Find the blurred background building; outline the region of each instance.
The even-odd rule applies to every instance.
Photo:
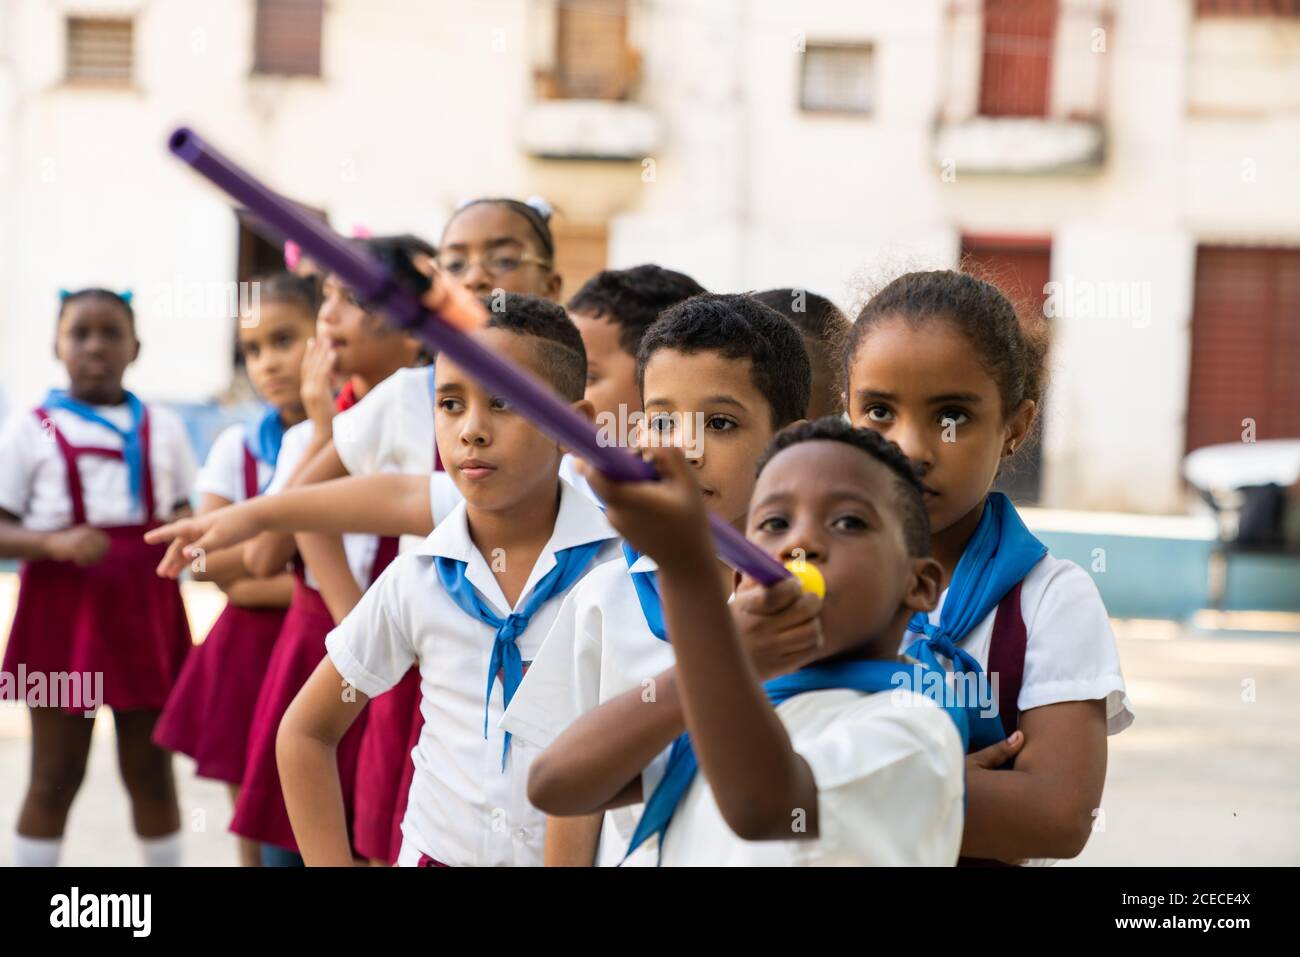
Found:
[[[1054,375],[1038,456],[1014,477],[1019,496],[1058,508],[1181,513],[1187,500],[1178,466],[1189,449],[1239,439],[1249,419],[1260,438],[1300,437],[1300,10],[1297,0],[574,0],[223,0],[0,0],[0,380],[10,406],[30,403],[61,375],[50,351],[58,289],[94,283],[134,289],[144,353],[127,381],[147,398],[203,404],[226,397],[237,378],[229,304],[234,284],[280,263],[280,250],[163,149],[168,131],[184,121],[340,230],[413,231],[434,239],[458,199],[475,195],[545,195],[558,209],[557,236],[567,293],[598,268],[652,261],[685,270],[716,291],[795,286],[821,291],[848,309],[901,270],[968,263],[988,271],[1029,308],[1046,308],[1055,332]]]
[[[189,422],[198,450],[248,395],[233,352],[240,282],[281,264],[281,248],[164,150],[171,128],[186,122],[275,187],[343,230],[412,231],[434,240],[461,197],[543,194],[562,212],[554,222],[567,294],[598,268],[650,261],[685,270],[718,292],[794,285],[827,294],[847,310],[903,270],[968,265],[994,278],[1027,309],[1044,309],[1054,329],[1054,373],[1039,450],[1008,478],[1028,524],[1056,553],[1090,572],[1112,614],[1138,723],[1111,743],[1105,812],[1079,864],[1296,864],[1300,859],[1297,711],[1300,558],[1280,551],[1237,551],[1183,481],[1186,453],[1227,442],[1228,459],[1300,436],[1300,0],[218,0],[0,0],[0,411],[30,406],[63,375],[51,352],[59,288],[95,284],[134,289],[143,352],[127,383],[146,398],[176,404]],[[110,748],[98,747],[72,833],[70,863],[118,864],[135,859]],[[0,708],[0,807],[17,809],[29,753],[25,715]],[[185,814],[225,820],[227,794],[180,773]],[[232,861],[227,836],[216,826],[186,836],[192,861]],[[210,585],[184,585],[196,635],[204,634],[222,599]],[[0,642],[13,606],[17,577],[0,562]],[[1206,460],[1203,486],[1226,474]],[[1300,442],[1295,442],[1289,480],[1300,474]],[[1233,486],[1256,481],[1241,461]]]

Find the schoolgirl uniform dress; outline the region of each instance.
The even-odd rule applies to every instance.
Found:
[[[197,776],[239,785],[244,776],[249,734],[257,697],[286,614],[283,608],[241,607],[228,603],[202,642],[191,653],[154,731],[155,743],[195,759]],[[271,480],[285,430],[277,412],[271,408],[255,431],[236,424],[218,436],[197,481],[197,492],[215,494],[233,503],[255,498]]]
[[[194,460],[181,420],[168,410],[147,406],[130,392],[120,406],[88,406],[55,389],[36,410],[13,415],[0,436],[0,508],[20,518],[26,528],[50,531],[88,524],[105,532],[111,544],[100,562],[86,567],[48,559],[23,563],[17,605],[2,665],[5,672],[103,674],[102,704],[119,711],[162,709],[191,647],[190,631],[177,581],[160,578],[153,571],[167,549],[143,542],[144,533],[169,519],[177,506],[187,501],[194,478]],[[66,702],[64,710],[80,713],[85,709]]]

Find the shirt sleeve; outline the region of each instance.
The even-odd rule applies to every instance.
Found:
[[[333,440],[336,452],[347,471],[353,475],[371,474],[391,467],[394,451],[402,430],[402,388],[403,370],[378,383],[361,401],[346,411],[336,415],[333,424]]]
[[[794,842],[795,862],[808,865],[869,864],[881,866],[952,866],[957,862],[963,826],[964,759],[959,737],[948,716],[927,699],[912,695],[910,707],[863,700],[809,739],[795,741],[795,748],[808,764],[816,781],[818,809],[818,838]]]
[[[1116,734],[1128,727],[1134,719],[1121,670],[1117,644],[1101,596],[1090,575],[1071,561],[1058,561],[1044,572],[1043,580],[1032,589],[1028,578],[1022,594],[1022,611],[1028,635],[1023,679],[1018,704],[1021,711],[1060,702],[1105,699],[1108,734]]]
[[[28,509],[36,463],[34,452],[43,436],[37,431],[39,427],[33,415],[15,412],[6,419],[0,431],[0,508],[21,519]]]
[[[501,720],[501,728],[539,747],[545,748],[576,719],[600,703],[602,652],[601,631],[602,623],[599,605],[587,599],[581,585],[566,596],[557,617]]]
[[[264,494],[270,495],[282,491],[297,468],[314,434],[314,425],[309,419],[289,429],[284,435],[273,476]]]
[[[417,661],[414,637],[402,613],[402,593],[404,574],[416,556],[401,556],[389,565],[371,587],[364,592],[359,602],[326,638],[326,651],[339,674],[370,698],[382,694],[397,684]]]
[[[449,514],[459,505],[463,498],[448,473],[444,472],[432,471],[430,475],[430,500],[431,514],[435,527],[444,521]]]
[[[214,442],[195,482],[195,492],[199,494],[212,494],[231,502],[241,501],[244,496],[244,445],[245,431],[242,425],[234,425],[223,431]]]
[[[150,411],[158,439],[165,443],[166,468],[171,480],[171,501],[156,501],[155,506],[161,518],[169,518],[176,506],[189,503],[194,487],[198,469],[185,425],[180,416],[170,409],[150,406]]]

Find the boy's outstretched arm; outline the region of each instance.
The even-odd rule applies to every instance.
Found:
[[[595,493],[606,502],[609,519],[633,546],[656,560],[667,631],[672,635],[677,659],[674,683],[702,772],[709,782],[720,813],[735,834],[745,840],[785,840],[818,836],[817,785],[807,762],[795,752],[788,735],[762,689],[757,672],[740,643],[716,569],[717,562],[704,503],[680,449],[664,448],[647,450],[661,478],[656,482],[614,483],[590,469],[584,469]],[[807,829],[796,833],[791,826],[794,812],[802,811]]]
[[[620,694],[579,717],[534,760],[529,772],[528,795],[530,803],[550,815],[564,817],[587,815],[640,800],[640,773],[686,729],[677,693],[673,668],[653,678],[649,686],[653,694],[639,687]]]
[[[160,575],[174,578],[184,569],[197,549],[207,554],[245,542],[267,532],[279,535],[304,531],[337,534],[352,532],[382,535],[429,534],[433,527],[428,477],[414,474],[383,473],[337,479],[319,484],[287,488],[278,494],[262,496],[164,526],[146,533],[146,541],[154,544],[169,542],[169,549],[157,568]],[[260,567],[249,569],[255,573],[267,571]]]
[[[337,762],[337,746],[369,700],[366,695],[345,683],[327,655],[292,702],[281,721],[276,740],[276,754],[285,802],[294,834],[305,862],[308,866],[353,866],[354,862],[347,831],[346,818]]]

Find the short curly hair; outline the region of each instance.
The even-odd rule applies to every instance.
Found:
[[[701,285],[688,275],[651,264],[644,264],[626,269],[602,270],[588,280],[567,303],[568,312],[602,318],[618,326],[619,346],[625,352],[634,357],[646,331],[663,311],[692,296],[706,292]]]
[[[923,486],[914,466],[897,445],[875,430],[853,427],[840,416],[828,416],[809,422],[802,422],[784,429],[774,437],[760,458],[757,467],[758,475],[781,452],[793,446],[812,441],[836,441],[859,449],[892,471],[898,493],[895,500],[901,519],[906,547],[912,557],[924,557],[930,554],[930,527],[923,496]]]
[[[701,294],[692,297],[665,311],[646,332],[637,354],[637,386],[644,391],[645,369],[655,353],[668,348],[688,354],[712,352],[730,359],[748,359],[751,363],[751,380],[770,406],[772,427],[779,428],[804,417],[807,411],[811,389],[811,369],[804,343],[798,331],[784,316],[750,296],[738,294]]]
[[[536,339],[536,351],[547,381],[565,400],[572,402],[583,399],[586,380],[586,354],[580,333],[562,306],[537,296],[512,293],[486,295],[481,299],[488,312],[487,328],[498,328]]]

